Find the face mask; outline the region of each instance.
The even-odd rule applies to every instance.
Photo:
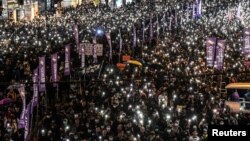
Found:
[[[7,128],[7,132],[10,132],[8,133],[12,132],[12,129],[11,128]]]
[[[66,119],[65,121],[64,119],[63,124],[66,125],[67,123]]]
[[[113,137],[109,137],[109,140],[112,141],[113,139]]]
[[[107,131],[110,131],[110,127],[107,127]]]

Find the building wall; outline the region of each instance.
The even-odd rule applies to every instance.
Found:
[[[4,18],[8,18],[7,5],[7,0],[2,0],[2,8],[4,8],[2,12],[2,17]]]
[[[71,6],[71,0],[63,0],[62,3],[62,7],[67,7]]]

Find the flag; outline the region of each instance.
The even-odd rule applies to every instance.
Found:
[[[27,106],[26,111],[25,109],[24,123],[25,127],[24,125],[25,132],[24,130],[24,141],[29,141],[28,137],[29,131],[30,122],[30,118],[31,110],[30,112],[31,108],[31,104],[30,102]]]
[[[184,25],[182,24],[183,22],[183,16],[184,15],[180,14],[180,19],[179,17],[180,21],[180,25]]]
[[[121,31],[119,29],[119,36],[120,40],[119,45],[119,60],[120,60],[120,58],[122,50],[122,40]],[[119,62],[120,62],[120,61],[119,61]]]
[[[228,7],[227,16],[228,20],[231,21],[232,19],[232,14],[230,9]]]
[[[58,61],[58,57],[57,53],[55,53],[51,55],[51,64],[52,78],[53,86],[56,87],[57,86],[58,76],[58,72],[57,67],[58,69],[58,63],[57,63]]]
[[[159,36],[159,29],[160,31],[159,23],[158,14],[157,16],[157,24],[156,22],[157,26],[156,24],[157,28],[156,32],[157,36],[157,40]]]
[[[201,17],[202,15],[202,0],[198,0],[198,4],[197,13],[197,17]]]
[[[242,25],[245,26],[244,16],[241,12],[242,8],[241,7],[241,3],[239,3],[237,10],[236,18],[238,18],[241,22]]]
[[[110,48],[109,55],[109,62],[113,61],[112,60],[112,46],[110,33],[107,33],[105,34]]]
[[[78,25],[74,25],[73,30],[76,44],[77,52],[80,53],[79,44],[79,38]]]
[[[238,5],[236,17],[239,18],[241,17],[241,3],[238,4]]]
[[[97,41],[96,40],[96,36],[94,36],[93,39],[93,55],[94,63],[97,63],[97,46],[96,48]]]
[[[134,24],[133,26],[133,43],[132,47],[135,48],[136,46],[136,37],[137,39],[136,34],[136,28]]]
[[[171,30],[172,24],[172,14],[170,17],[169,30]]]
[[[93,44],[97,44],[96,37],[97,36],[93,36],[92,40]]]
[[[93,44],[93,55],[94,63],[97,63],[97,44]]]
[[[194,0],[192,7],[194,9],[192,10],[193,14],[192,15],[194,20],[196,17],[196,5]]]
[[[244,16],[241,12],[242,7],[241,9],[241,3],[239,3],[237,10],[236,18],[238,18],[241,22],[243,26],[245,26],[244,17]]]
[[[209,67],[213,67],[214,65],[215,50],[216,42],[216,38],[210,38],[212,37],[208,38],[207,37],[206,46],[206,56],[207,66]]]
[[[224,54],[225,47],[226,43],[225,40],[218,40],[216,51],[216,67],[218,70],[222,70],[223,68]]]
[[[176,9],[175,11],[175,27],[179,26],[178,25],[178,17]]]
[[[41,57],[39,57],[39,90],[40,92],[44,92],[46,89],[46,85],[45,84],[46,80],[45,69],[46,67],[45,56]]]
[[[250,28],[246,28],[244,31],[243,38],[243,51],[245,55],[246,60],[250,59],[249,58],[250,52]]]
[[[189,21],[189,4],[187,4],[186,15],[186,20]]]
[[[85,48],[83,43],[80,44],[81,54],[81,68],[84,68],[85,66]]]
[[[161,20],[162,24],[163,22],[163,28],[162,26],[163,32],[164,33],[165,33],[166,23],[166,17],[165,12]]]
[[[33,79],[33,96],[32,101],[31,112],[33,112],[33,109],[36,105],[37,107],[38,101],[38,68],[36,68],[33,72],[32,81]]]
[[[143,20],[142,25],[142,42],[144,45],[145,37],[145,22]]]
[[[19,130],[21,128],[24,128],[25,127],[24,120],[26,105],[26,100],[25,91],[25,87],[22,83],[18,89],[19,93],[21,97],[23,106],[22,107],[22,111],[19,119],[18,126]]]
[[[66,76],[70,75],[70,52],[71,54],[70,49],[70,44],[67,44],[65,47],[65,62],[64,75]]]
[[[150,21],[150,43],[152,41],[153,37],[153,28],[152,25],[153,27],[152,22],[152,16],[151,14]]]

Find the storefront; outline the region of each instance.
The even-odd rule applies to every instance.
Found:
[[[1,15],[2,13],[1,17],[4,19],[8,19],[9,15],[10,14],[12,14],[8,12],[8,8],[12,10],[11,8],[15,7],[14,6],[11,2],[12,1],[5,0],[1,0],[1,5],[2,11]],[[8,5],[9,2],[9,7]]]
[[[35,19],[34,18],[39,16],[39,10],[38,12],[39,7],[38,6],[38,2],[33,2],[35,3],[26,3],[22,6],[21,7],[19,17],[20,15],[20,19],[31,20]]]
[[[19,7],[17,2],[13,0],[3,0],[3,18],[8,19],[10,19],[16,22],[18,20],[18,16],[16,15],[18,15],[18,11]]]
[[[76,7],[77,5],[81,5],[83,2],[84,4],[84,0],[63,0],[62,3],[62,7],[70,7],[71,6]],[[91,2],[89,1],[88,1],[86,2]]]
[[[17,0],[0,0],[2,4],[2,14],[1,18],[6,19],[11,19],[15,21],[22,20],[31,20],[40,15],[39,14],[39,13],[49,10],[53,8],[58,8],[59,4],[58,6],[57,0],[35,0],[35,2],[29,0],[25,0],[23,1],[23,5],[19,5]],[[100,0],[100,3],[104,4],[108,4],[111,8],[118,8],[124,5],[125,4],[131,3],[133,0]],[[61,3],[62,8],[68,7],[72,6],[75,7],[84,3],[91,3],[94,1],[92,0],[63,0]],[[60,15],[57,10],[56,16],[57,15]]]
[[[21,20],[31,20],[38,16],[38,2],[31,3],[26,1],[25,0],[23,5],[19,5],[17,1],[13,0],[2,0],[2,6],[3,10],[2,11],[2,16],[0,16],[4,19],[9,19],[14,21],[15,22]]]

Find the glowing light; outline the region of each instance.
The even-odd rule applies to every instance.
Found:
[[[169,115],[166,116],[167,120],[168,120],[172,117]]]
[[[217,109],[213,109],[213,112],[216,113],[217,113]]]
[[[69,130],[69,128],[71,127],[67,126],[66,125],[65,130]]]
[[[197,116],[195,114],[192,118],[193,121],[197,119]]]
[[[96,35],[103,35],[104,33],[105,32],[101,29],[97,29],[96,33],[98,34]]]

